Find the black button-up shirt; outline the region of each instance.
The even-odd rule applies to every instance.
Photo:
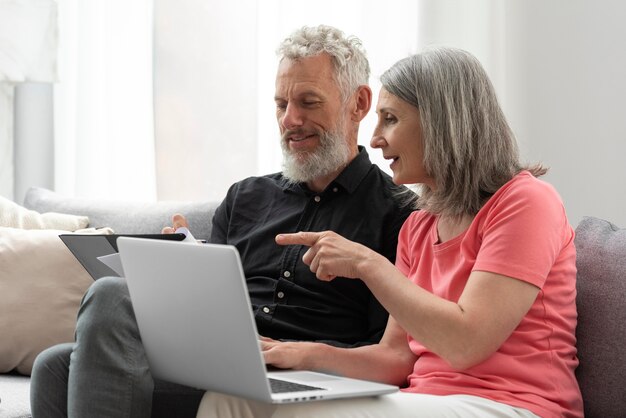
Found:
[[[333,182],[321,193],[314,193],[304,185],[290,183],[280,173],[259,177],[251,177],[233,185],[214,215],[211,242],[235,245],[240,254],[258,330],[261,335],[277,339],[321,341],[340,346],[353,346],[373,343],[379,341],[386,325],[387,313],[360,280],[337,278],[330,282],[319,281],[302,261],[306,246],[280,246],[275,243],[275,236],[279,233],[332,230],[349,239],[365,245],[394,261],[399,230],[411,210],[407,200],[407,189],[393,184],[391,178],[370,161],[366,151],[361,146],[359,154]]]

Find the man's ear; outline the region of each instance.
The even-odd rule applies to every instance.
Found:
[[[358,123],[363,120],[369,111],[371,107],[372,101],[372,92],[369,86],[365,85],[360,85],[357,89],[354,94],[353,98],[354,102],[354,106],[351,118],[353,121]]]

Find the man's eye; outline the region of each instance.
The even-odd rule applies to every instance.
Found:
[[[303,106],[308,107],[313,107],[319,104],[321,102],[317,101],[304,101],[302,102]]]
[[[276,108],[279,110],[285,110],[287,106],[287,104],[285,103],[276,103]]]

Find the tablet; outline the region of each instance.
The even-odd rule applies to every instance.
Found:
[[[181,241],[185,239],[185,234],[181,233],[175,233],[173,234],[120,234],[104,235],[82,234],[59,234],[60,238],[94,280],[107,276],[114,276],[119,277],[119,274],[99,260],[98,257],[118,253],[117,238],[121,236],[155,239],[166,240]]]

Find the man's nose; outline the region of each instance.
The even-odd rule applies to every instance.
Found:
[[[300,110],[296,105],[290,103],[287,106],[281,122],[283,126],[287,129],[293,129],[302,126],[303,122],[303,116]]]

